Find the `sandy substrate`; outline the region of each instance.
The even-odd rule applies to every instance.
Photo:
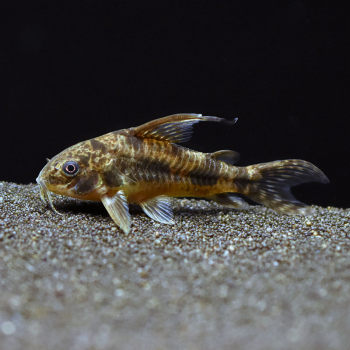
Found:
[[[85,202],[54,196],[56,207],[64,216],[57,215],[41,202],[37,186],[1,182],[0,187],[0,342],[2,350],[14,349],[244,349],[345,349],[350,347],[350,209],[318,208],[314,217],[280,216],[260,206],[248,211],[232,211],[209,202],[183,199],[174,200],[175,225],[171,226],[156,223],[144,215],[137,206],[131,208],[133,223],[131,233],[127,236],[116,227],[100,203]]]

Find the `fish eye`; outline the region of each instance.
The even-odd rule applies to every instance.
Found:
[[[73,161],[69,161],[65,163],[64,162],[62,169],[64,173],[68,176],[72,176],[76,175],[79,171],[79,166],[77,162]]]

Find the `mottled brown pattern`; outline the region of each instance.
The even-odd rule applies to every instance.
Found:
[[[101,153],[106,153],[107,151],[106,145],[102,142],[96,139],[91,139],[90,142],[92,149],[93,152],[98,151],[103,152]]]
[[[121,177],[120,171],[114,164],[114,166],[110,168],[102,173],[103,179],[108,187],[111,188],[117,188],[121,187],[124,181],[123,180]]]
[[[75,190],[76,194],[81,195],[87,194],[93,191],[95,187],[98,182],[99,176],[97,172],[95,171],[91,171],[88,176],[81,178],[80,180],[75,187]]]
[[[87,167],[89,166],[90,159],[90,155],[86,154],[87,155],[82,155],[78,156],[79,162],[79,164],[83,165]]]
[[[208,154],[197,152],[175,144],[174,142],[183,142],[189,139],[192,132],[192,126],[199,121],[210,121],[225,122],[222,118],[208,117],[192,114],[182,114],[162,118],[137,127],[112,132],[77,144],[60,153],[48,162],[39,175],[37,180],[44,194],[49,198],[48,191],[82,199],[101,200],[101,195],[111,198],[120,191],[129,202],[142,203],[160,195],[175,197],[181,196],[217,198],[217,201],[237,205],[232,197],[214,196],[220,194],[238,192],[281,213],[310,213],[309,208],[295,199],[290,192],[290,187],[304,182],[315,181],[325,183],[329,180],[320,170],[310,163],[300,160],[287,160],[242,167],[233,166],[217,159],[218,154]],[[63,165],[67,160],[79,163],[79,172],[73,178],[65,175],[62,170]]]

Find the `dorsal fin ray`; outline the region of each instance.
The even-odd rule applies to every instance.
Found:
[[[142,138],[150,138],[171,143],[180,143],[188,141],[191,137],[193,131],[192,128],[193,124],[203,121],[221,122],[229,125],[234,124],[238,119],[237,117],[231,121],[221,118],[209,116],[203,116],[200,114],[176,114],[154,120],[137,127],[129,129],[130,133],[134,136]]]

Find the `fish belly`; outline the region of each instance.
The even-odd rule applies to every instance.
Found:
[[[169,181],[165,184],[154,182],[142,182],[132,185],[125,186],[123,190],[129,202],[134,203],[140,203],[157,196],[163,195],[171,197],[207,197],[217,193],[232,192],[233,188],[229,184],[222,181],[219,182],[214,185],[205,184],[206,179],[202,181],[194,181],[188,178],[184,178],[181,182],[171,182]],[[197,182],[201,182],[200,186]]]

